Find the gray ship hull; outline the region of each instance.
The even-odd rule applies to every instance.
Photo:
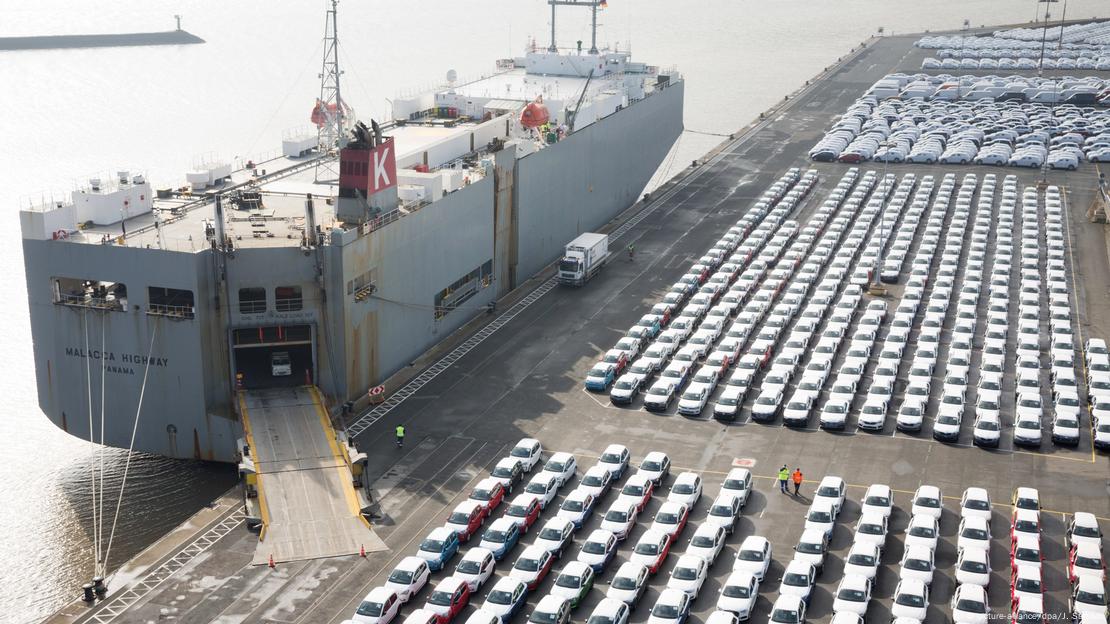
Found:
[[[197,249],[169,250],[24,238],[24,252],[39,404],[52,423],[79,438],[99,440],[103,413],[103,444],[173,457],[236,462],[236,440],[241,434],[232,399],[237,389],[270,380],[269,357],[276,350],[291,353],[293,374],[278,381],[291,385],[315,383],[334,405],[359,396],[482,312],[485,306],[559,258],[566,242],[583,232],[594,230],[634,203],[682,131],[683,81],[676,81],[549,146],[518,159],[513,148],[493,153],[492,174],[381,227],[328,232],[325,243],[308,251],[294,246],[242,247],[228,254],[197,244]],[[59,301],[56,279],[97,280],[126,285],[126,303],[107,309]],[[187,315],[167,314],[151,300],[163,287],[192,292],[195,304]],[[243,292],[265,292],[265,305],[246,305]],[[281,289],[299,292],[295,305],[274,300]],[[367,282],[375,286],[371,297],[358,295]],[[456,302],[445,312],[444,296]]]

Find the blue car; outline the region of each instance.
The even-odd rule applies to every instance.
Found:
[[[511,577],[501,577],[487,595],[485,601],[481,606],[482,610],[488,611],[498,616],[502,622],[508,622],[525,606],[528,593],[527,585],[521,580]]]
[[[493,521],[482,536],[479,547],[488,549],[493,553],[495,560],[500,561],[514,548],[520,538],[520,526],[510,518],[501,517]]]
[[[615,381],[617,365],[611,363],[599,362],[589,372],[585,381],[585,386],[587,390],[598,392],[605,392]]]
[[[429,534],[420,545],[417,556],[427,561],[430,571],[439,571],[457,554],[460,544],[458,533],[445,527],[438,527]]]

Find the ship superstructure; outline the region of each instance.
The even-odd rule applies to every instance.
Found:
[[[187,173],[185,186],[161,189],[132,171],[91,181],[66,199],[20,211],[39,401],[50,420],[71,434],[88,440],[91,421],[98,441],[100,405],[107,415],[103,443],[128,448],[141,394],[142,404],[134,449],[176,457],[236,461],[240,434],[235,397],[237,389],[314,385],[335,405],[362,395],[558,257],[567,241],[598,227],[635,202],[682,130],[683,84],[680,74],[633,61],[627,50],[529,47],[521,57],[498,60],[494,72],[472,81],[450,80],[439,89],[393,100],[392,119],[356,124],[348,118],[337,145],[320,143],[316,134],[285,137],[282,157],[264,162],[228,163],[209,158]]]

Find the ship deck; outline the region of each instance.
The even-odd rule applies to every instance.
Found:
[[[832,554],[812,599],[809,622],[829,622],[835,590],[864,488],[871,482],[888,483],[896,493],[892,532],[896,537],[908,523],[908,497],[922,482],[940,486],[946,495],[938,559],[944,570],[934,582],[928,621],[941,621],[953,589],[958,494],[968,485],[986,486],[995,502],[994,534],[1008,535],[1010,494],[1017,485],[1040,487],[1044,523],[1046,607],[1055,614],[1067,608],[1068,581],[1062,571],[1064,525],[1069,513],[1084,509],[1098,516],[1104,534],[1110,533],[1107,458],[1087,446],[1078,451],[989,451],[888,432],[880,434],[837,434],[747,423],[730,424],[611,407],[605,396],[584,392],[581,381],[594,360],[790,166],[813,167],[804,156],[834,118],[877,78],[897,70],[916,72],[921,56],[911,46],[916,37],[888,37],[847,58],[692,171],[664,186],[611,244],[618,249],[635,242],[636,262],[617,259],[583,289],[553,289],[514,313],[514,317],[361,434],[356,440],[371,456],[370,473],[382,475],[376,489],[383,519],[374,526],[390,550],[366,557],[297,562],[270,569],[251,567],[254,537],[237,530],[218,538],[205,557],[195,557],[160,585],[135,598],[125,621],[156,620],[169,609],[179,622],[239,622],[338,623],[348,618],[370,588],[380,585],[399,559],[414,552],[419,543],[522,436],[537,437],[547,450],[571,451],[583,468],[593,463],[608,443],[627,444],[635,462],[651,449],[667,451],[674,470],[700,471],[711,497],[732,465],[748,465],[756,476],[754,493],[699,597],[690,621],[701,623],[710,612],[740,540],[754,533],[768,536],[776,558],[752,620],[765,623],[783,567],[800,532],[815,481],[830,473],[847,479],[849,504],[833,535]],[[1086,223],[1084,201],[1090,199],[1094,171],[1051,172],[1050,181],[1070,188],[1069,215],[1083,333],[1106,338],[1110,328],[1110,273],[1103,227]],[[892,536],[878,574],[868,621],[888,621],[901,548]],[[988,595],[993,611],[1009,613],[1008,548],[995,539],[989,553],[995,569]],[[775,492],[774,474],[783,463],[801,467],[807,478],[799,498]],[[846,170],[846,165],[816,165],[823,178],[814,193],[823,197]],[[582,621],[601,598],[614,563],[574,613]],[[1007,169],[961,167],[957,174],[1018,174],[1022,185],[1033,182],[1032,173]],[[652,604],[677,557],[672,557],[650,584],[644,603]],[[952,167],[892,165],[889,172],[942,175]],[[395,449],[390,434],[397,422],[407,426],[409,445]],[[78,606],[60,621],[92,621],[105,607],[84,612]],[[618,559],[627,553],[647,522],[642,518],[630,540],[619,547]],[[528,600],[527,613],[552,584],[550,578]],[[595,513],[578,536],[587,535],[601,521]],[[650,610],[640,607],[630,621],[644,623]],[[425,589],[401,614],[420,605],[429,592]],[[196,533],[213,532],[217,519]],[[659,494],[644,514],[655,513]],[[705,514],[703,501],[693,522]],[[473,606],[455,619],[465,621]],[[179,551],[167,547],[167,560]]]

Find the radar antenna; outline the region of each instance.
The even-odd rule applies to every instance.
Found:
[[[348,110],[340,95],[340,77],[343,73],[339,67],[338,57],[337,16],[337,0],[331,0],[331,8],[327,11],[326,19],[322,68],[320,75],[320,94],[317,106],[323,115],[318,127],[318,152],[322,155],[329,154],[342,147],[346,137],[343,130],[347,121]],[[321,168],[326,169],[325,178],[336,178],[337,174],[335,163],[336,159],[325,158],[317,161],[315,176],[317,182],[321,181]]]
[[[548,52],[558,52],[556,40],[556,6],[588,7],[591,9],[591,46],[589,50],[589,54],[598,54],[598,50],[596,42],[597,24],[597,14],[598,8],[607,8],[607,0],[547,0],[551,7],[551,40]]]

